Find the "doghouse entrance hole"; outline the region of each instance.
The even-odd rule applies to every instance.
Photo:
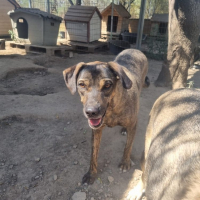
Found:
[[[23,18],[19,18],[17,21],[17,26],[18,36],[19,38],[28,39],[28,25],[27,21]]]
[[[115,32],[117,31],[118,17],[119,16],[113,16],[113,30],[112,31]],[[107,27],[107,31],[110,32],[111,32],[111,20],[111,16],[108,16]]]

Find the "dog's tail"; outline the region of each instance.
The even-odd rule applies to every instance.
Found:
[[[143,86],[143,88],[145,88],[149,87],[150,83],[150,80],[146,75],[145,80]]]

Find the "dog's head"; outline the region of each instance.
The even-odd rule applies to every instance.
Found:
[[[109,103],[113,96],[115,92],[117,82],[120,81],[124,88],[127,89],[131,88],[132,84],[131,80],[128,77],[121,66],[114,62],[105,63],[96,61],[91,63],[84,63],[82,62],[63,71],[64,79],[67,86],[73,95],[77,89],[80,95],[82,102],[84,106],[83,110],[84,114],[88,120],[88,122],[91,128],[94,129],[101,127]]]

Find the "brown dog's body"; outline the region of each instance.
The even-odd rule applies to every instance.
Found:
[[[191,89],[179,89],[177,90],[170,91],[161,96],[155,103],[151,111],[149,123],[147,128],[145,146],[143,169],[143,174],[142,181],[129,193],[129,198],[133,200],[141,198],[143,190],[144,189],[146,194],[147,200],[200,200],[200,121],[200,91]]]
[[[84,107],[83,111],[86,117],[90,126],[93,130],[92,134],[93,134],[92,154],[91,159],[90,168],[88,172],[83,178],[83,183],[93,183],[97,173],[97,158],[102,134],[102,130],[105,126],[112,127],[119,125],[127,129],[127,142],[124,150],[124,154],[120,166],[122,170],[130,169],[131,163],[130,156],[134,137],[136,130],[137,118],[139,106],[139,98],[142,87],[145,86],[145,80],[148,86],[148,79],[145,79],[148,68],[147,59],[141,52],[137,50],[130,49],[124,51],[117,56],[114,62],[105,63],[101,62],[85,63],[80,63],[77,65],[67,69],[63,72],[66,83],[71,92],[74,93],[77,87]]]

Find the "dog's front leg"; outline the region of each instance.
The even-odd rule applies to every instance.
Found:
[[[94,181],[96,177],[97,173],[97,161],[99,149],[102,135],[102,129],[104,128],[100,128],[95,130],[93,128],[92,133],[92,147],[91,158],[89,171],[85,174],[82,180],[82,183],[93,184]]]
[[[136,131],[136,127],[137,123],[134,124],[136,125],[132,125],[126,128],[127,130],[127,140],[126,145],[124,151],[124,152],[121,163],[120,162],[119,166],[121,170],[126,170],[130,169],[130,168],[132,164],[132,162],[130,158],[132,147],[134,139],[134,138]]]

